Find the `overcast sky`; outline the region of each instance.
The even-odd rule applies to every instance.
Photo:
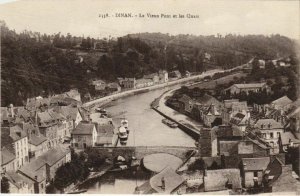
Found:
[[[65,34],[69,32],[73,35],[81,35],[95,37],[121,36],[129,33],[148,32],[160,32],[174,34],[215,35],[219,33],[223,35],[230,33],[235,34],[281,34],[292,38],[299,39],[299,1],[273,1],[233,0],[229,1],[213,0],[208,1],[204,0],[186,0],[182,1],[176,0],[165,1],[159,0],[115,0],[111,1],[105,0],[45,0],[41,1],[37,0],[26,0],[0,4],[0,19],[4,20],[9,28],[14,29],[18,32],[22,31],[26,29],[51,34],[59,32]],[[104,19],[98,17],[98,15],[107,13],[111,15],[117,13],[123,13],[144,14],[150,13],[153,14],[189,14],[199,15],[199,19],[180,19],[118,18],[112,17]]]

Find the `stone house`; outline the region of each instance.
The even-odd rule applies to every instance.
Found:
[[[232,95],[235,94],[240,94],[238,93],[245,92],[247,94],[249,94],[250,91],[255,92],[259,92],[265,90],[268,92],[272,91],[271,90],[269,86],[265,83],[251,83],[247,84],[234,84],[228,88],[223,91],[228,92]]]
[[[124,87],[124,88],[129,89],[135,89],[136,87],[136,79],[134,78],[124,78],[124,81],[123,79],[122,83]]]
[[[264,172],[267,168],[269,164],[270,160],[270,157],[258,157],[256,158],[243,158],[242,161],[242,167],[241,171],[242,175],[242,183],[244,187],[248,188],[252,187],[257,186],[257,187],[262,185],[263,178]]]
[[[37,159],[35,159],[28,164],[20,168],[17,172],[17,173],[26,177],[34,181],[34,193],[45,194],[46,192],[46,166],[44,162]]]
[[[178,101],[180,105],[180,111],[184,113],[190,114],[191,113],[194,106],[194,102],[195,103],[192,98],[191,98],[188,96],[184,94],[181,98],[178,99]]]
[[[164,70],[160,70],[158,73],[159,77],[159,81],[162,83],[164,83],[168,82],[168,72]]]
[[[152,79],[137,79],[136,82],[136,88],[142,88],[152,86],[154,85],[154,83]]]
[[[170,71],[169,76],[170,78],[174,78],[178,79],[182,77],[181,73],[177,70],[175,70],[171,72]]]
[[[256,130],[256,134],[260,139],[268,144],[272,148],[270,153],[277,154],[279,153],[279,140],[280,136],[283,132],[283,126],[279,123],[277,122],[273,119],[259,119],[254,126]]]
[[[5,177],[8,179],[9,183],[9,193],[30,194],[34,194],[34,181],[27,177],[23,175],[19,174],[15,172],[10,171],[5,173]]]
[[[284,96],[280,98],[275,100],[270,103],[270,108],[271,108],[282,111],[282,115],[284,111],[285,112],[286,112],[290,109],[293,102],[286,96]]]
[[[91,122],[81,121],[78,125],[74,130],[72,133],[72,146],[76,148],[83,149],[87,148],[88,147],[94,147],[96,143],[97,139],[97,132],[95,124]]]
[[[2,127],[1,130],[1,149],[5,148],[6,149],[11,153],[6,153],[6,155],[11,155],[8,157],[12,158],[12,153],[15,157],[13,169],[16,171],[16,170],[24,165],[29,162],[28,144],[28,140],[27,133],[22,130],[20,126],[16,125],[9,127]],[[11,166],[10,166],[6,168],[11,168]]]
[[[225,124],[229,124],[230,121],[232,117],[236,115],[237,113],[241,113],[241,114],[245,115],[245,120],[249,120],[250,118],[250,113],[248,109],[247,102],[245,101],[240,102],[238,99],[232,99],[230,100],[224,100],[224,106],[221,113],[224,125]]]
[[[247,116],[241,113],[237,113],[232,117],[231,118],[229,123],[233,126],[239,129],[240,131],[245,132],[246,130],[247,125],[249,125],[250,121],[249,122],[249,118],[247,118]]]
[[[160,81],[159,75],[156,73],[151,73],[153,74],[144,75],[143,79],[144,78],[145,79],[149,79],[153,81],[153,84],[158,84]]]
[[[217,170],[205,170],[204,173],[204,180],[203,178],[204,184],[204,191],[207,192],[216,191],[220,191],[230,189],[234,191],[235,192],[240,192],[242,188],[241,184],[241,180],[240,173],[239,169],[219,169]]]
[[[15,154],[11,152],[6,147],[2,147],[4,148],[1,148],[1,173],[4,173],[8,171],[15,171],[18,169],[15,166],[16,158]]]

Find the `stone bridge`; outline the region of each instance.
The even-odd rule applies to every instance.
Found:
[[[198,149],[195,147],[191,147],[171,146],[133,146],[135,147],[129,146],[121,146],[119,147],[92,147],[95,149],[99,150],[99,154],[101,154],[107,157],[112,158],[116,157],[119,155],[124,156],[122,157],[128,158],[132,156],[134,156],[139,160],[148,155],[158,153],[165,153],[173,155],[182,159],[183,161],[187,159],[191,153]]]

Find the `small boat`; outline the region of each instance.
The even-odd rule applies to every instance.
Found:
[[[127,119],[123,119],[122,121],[121,119],[121,126],[125,127],[125,128],[127,132],[128,133],[129,133],[129,129],[128,120]]]
[[[82,189],[84,190],[74,190],[76,191],[65,193],[68,194],[78,194],[87,192],[87,189]]]
[[[106,114],[107,116],[107,111],[103,108],[99,107],[95,109],[95,111],[101,113],[102,114]]]
[[[120,141],[127,140],[128,136],[126,128],[121,126],[120,128],[119,126],[119,131],[118,136],[120,140]]]
[[[178,127],[178,124],[168,119],[163,119],[162,122],[172,128],[174,128]]]

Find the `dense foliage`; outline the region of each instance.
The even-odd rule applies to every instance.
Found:
[[[75,87],[83,94],[93,91],[89,81],[95,78],[110,81],[115,81],[117,77],[133,77],[140,78],[145,74],[152,73],[162,69],[173,70],[177,69],[182,72],[186,70],[199,72],[216,67],[226,68],[233,67],[247,62],[254,57],[266,59],[272,59],[284,56],[295,55],[294,49],[295,43],[287,37],[276,35],[271,36],[253,35],[244,36],[228,35],[224,37],[218,36],[203,36],[181,35],[173,36],[157,33],[147,33],[130,35],[113,39],[96,40],[92,38],[76,37],[69,34],[65,36],[60,34],[49,35],[25,31],[19,34],[12,30],[10,31],[3,21],[1,27],[2,53],[1,62],[2,60],[1,84],[2,90],[1,105],[6,106],[11,103],[15,105],[22,105],[26,98],[40,95],[45,96],[66,91]],[[100,50],[93,47],[98,44]]]
[[[1,193],[9,193],[9,181],[8,180],[4,175],[1,179]]]
[[[54,181],[50,188],[49,187],[48,193],[52,193],[55,189],[60,190],[62,190],[72,184],[75,183],[85,180],[88,176],[90,171],[90,169],[96,170],[102,166],[104,164],[105,160],[105,155],[98,151],[98,150],[90,148],[88,148],[84,150],[86,151],[81,152],[78,154],[74,152],[74,150],[71,151],[71,162],[65,164],[58,168],[55,175]]]

